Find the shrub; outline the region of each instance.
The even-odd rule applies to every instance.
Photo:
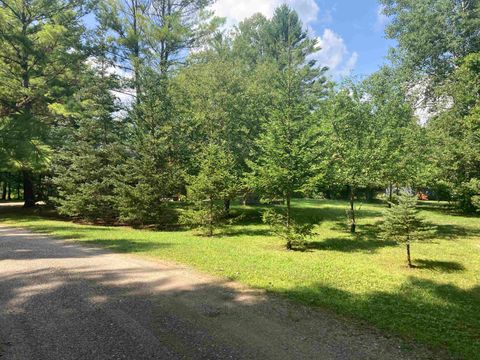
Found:
[[[299,224],[292,220],[288,224],[287,216],[272,209],[268,209],[263,214],[263,222],[269,225],[275,235],[284,240],[287,250],[305,250],[307,245],[308,238],[312,237],[314,234],[313,229],[315,224]]]
[[[480,179],[475,178],[467,182],[462,183],[457,189],[456,187],[455,195],[460,209],[466,212],[473,212],[480,211]]]

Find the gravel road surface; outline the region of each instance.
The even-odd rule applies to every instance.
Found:
[[[294,359],[439,359],[441,355],[432,353],[424,347],[390,336],[363,324],[340,317],[328,311],[301,306],[257,290],[206,275],[187,267],[166,262],[152,261],[89,247],[16,228],[0,227],[0,359],[42,360],[95,359]]]

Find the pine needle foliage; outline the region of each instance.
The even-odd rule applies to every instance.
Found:
[[[220,146],[212,143],[206,146],[201,155],[200,160],[200,169],[198,174],[189,178],[187,189],[187,199],[191,201],[194,206],[182,214],[180,220],[182,223],[198,229],[207,236],[213,236],[215,229],[221,225],[223,219],[225,219],[223,206],[221,206],[223,200],[231,198],[237,191],[239,182],[234,169],[234,157]]]
[[[306,250],[309,238],[311,238],[314,234],[313,229],[315,225],[311,223],[305,224],[299,224],[292,220],[293,219],[288,220],[287,216],[272,209],[269,209],[264,212],[262,218],[264,223],[268,224],[275,235],[276,236],[285,241],[286,250],[297,250],[302,251]]]
[[[394,241],[400,244],[406,245],[407,255],[407,263],[410,268],[414,267],[411,259],[410,244],[415,241],[425,240],[430,234],[432,229],[428,227],[422,218],[418,215],[418,211],[416,207],[417,201],[416,196],[411,196],[406,194],[402,194],[397,197],[398,203],[392,203],[390,208],[385,212],[384,221],[381,227],[381,235],[385,240]]]

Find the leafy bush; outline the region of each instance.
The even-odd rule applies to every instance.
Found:
[[[480,211],[480,179],[472,179],[468,182],[463,183],[455,190],[455,196],[457,200],[459,208],[466,212],[471,212]]]

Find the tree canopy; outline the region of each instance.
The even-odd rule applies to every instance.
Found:
[[[101,2],[52,0],[0,0],[0,153],[3,193],[17,187],[28,207],[43,199],[63,214],[92,221],[150,226],[176,226],[185,219],[183,211],[208,211],[211,226],[229,218],[230,201],[245,199],[284,204],[285,215],[271,215],[271,219],[284,219],[286,228],[295,223],[290,203],[295,196],[347,197],[351,202],[347,213],[352,233],[356,229],[356,203],[386,190],[390,198],[404,187],[457,203],[464,211],[477,211],[480,193],[479,102],[479,1],[430,0],[421,2],[408,0],[380,0],[383,12],[391,18],[385,34],[397,42],[387,63],[365,79],[352,78],[336,82],[315,58],[320,44],[292,7],[280,5],[270,18],[257,13],[230,29],[210,11],[211,0],[110,0]],[[438,100],[428,121],[421,122],[416,114],[426,101]],[[413,94],[420,85],[422,102]]]

